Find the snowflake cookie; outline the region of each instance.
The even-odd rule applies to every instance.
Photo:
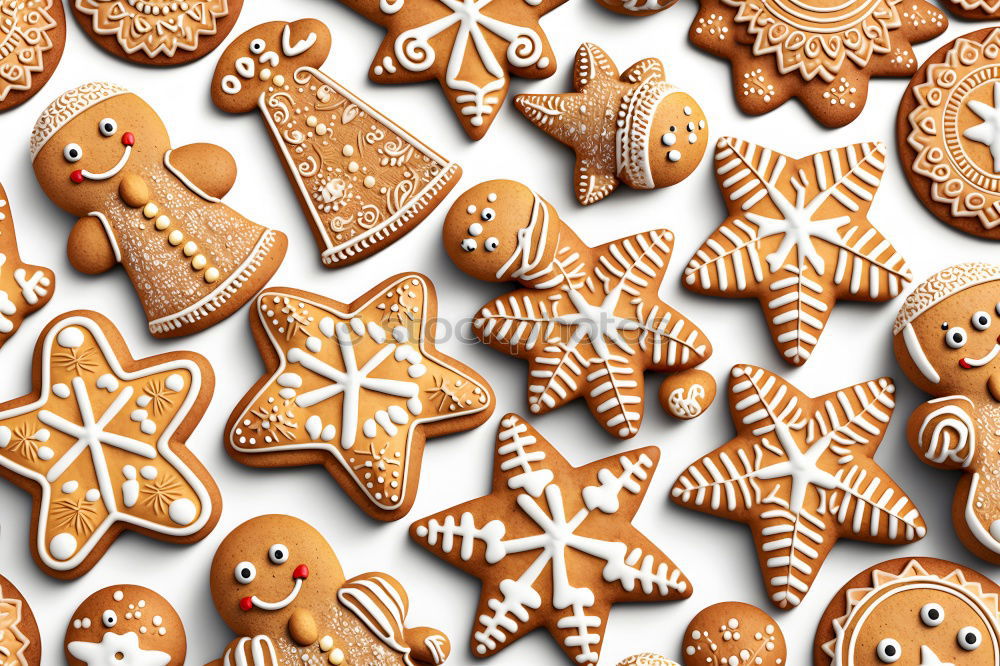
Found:
[[[4,577],[0,575],[0,663],[4,666],[37,666],[41,663],[42,645],[38,626],[35,618],[26,600],[17,588]]]
[[[685,666],[787,666],[787,650],[784,637],[778,624],[766,613],[755,606],[738,602],[724,602],[707,607],[694,617],[685,631],[682,651]]]

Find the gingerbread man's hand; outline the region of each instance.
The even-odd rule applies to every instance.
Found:
[[[227,648],[222,659],[212,662],[205,666],[278,666],[279,662],[272,641],[268,636],[261,635],[253,637],[242,637],[231,642]]]
[[[199,143],[181,147],[167,152],[164,157],[164,165],[194,193],[207,201],[214,202],[225,196],[233,186],[237,172],[236,162],[232,155],[222,147],[213,144]]]
[[[949,396],[928,401],[918,407],[909,419],[907,433],[911,448],[929,464],[942,469],[965,469],[971,465],[975,456],[978,436],[976,419],[973,402],[964,396]]]
[[[91,215],[78,219],[70,234],[67,245],[67,252],[71,265],[77,270],[86,274],[97,274],[105,272],[121,261],[120,253],[112,231],[106,222],[95,216]]]

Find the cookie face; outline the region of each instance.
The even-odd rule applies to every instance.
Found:
[[[812,399],[780,377],[759,367],[743,365],[732,368],[729,390],[730,411],[738,432],[734,439],[690,466],[672,487],[671,498],[681,506],[748,524],[752,532],[769,598],[779,608],[797,607],[813,584],[826,557],[839,538],[846,538],[884,544],[908,544],[925,536],[926,526],[914,504],[873,458],[885,434],[894,408],[894,386],[888,378],[868,381]]]
[[[768,614],[752,605],[736,602],[724,602],[708,607],[697,614],[692,620],[685,632],[682,650],[685,666],[784,666],[788,657],[784,637],[779,626]]]
[[[705,371],[694,369],[668,376],[664,381],[659,392],[659,397],[661,405],[670,416],[680,420],[689,420],[700,416],[714,401],[717,389],[714,377]]]
[[[414,523],[410,537],[447,562],[482,580],[482,590],[471,647],[478,658],[493,655],[536,628],[545,627],[574,663],[597,663],[611,605],[628,601],[660,601],[688,598],[692,586],[680,570],[631,523],[655,470],[660,452],[654,447],[625,452],[578,468],[571,467],[550,443],[520,417],[511,413],[502,418],[496,442],[492,493]]]
[[[170,0],[145,0],[128,2],[121,0],[71,0],[70,4],[81,28],[100,46],[109,53],[138,64],[158,66],[180,65],[200,58],[218,47],[233,28],[242,8],[243,0],[187,0],[181,3]]]
[[[756,298],[761,303],[774,343],[786,361],[795,365],[803,365],[813,353],[837,300],[884,301],[895,298],[912,275],[905,261],[866,217],[885,169],[886,152],[883,144],[865,143],[825,151],[799,160],[729,136],[718,141],[715,159],[716,176],[728,209],[728,217],[692,257],[684,273],[684,285],[696,293],[733,298]]]
[[[34,616],[24,597],[10,581],[0,575],[0,666],[34,666],[41,663],[42,646],[38,627]]]
[[[236,39],[224,53],[216,69],[212,90],[213,102],[224,110],[235,113],[259,109],[317,240],[324,266],[334,268],[354,263],[392,244],[421,222],[442,202],[461,176],[460,166],[442,157],[317,68],[324,62],[330,49],[330,33],[324,24],[312,18],[289,23],[275,22],[259,25]]]
[[[814,118],[827,127],[841,127],[853,121],[863,111],[868,92],[868,80],[873,76],[911,76],[919,64],[911,45],[943,34],[948,24],[945,15],[925,0],[849,0],[843,3],[826,0],[796,0],[787,3],[774,0],[704,0],[689,35],[694,46],[731,61],[734,93],[739,108],[750,115],[759,115],[775,109],[793,97],[799,99]]]
[[[20,258],[13,223],[12,209],[1,184],[0,186],[0,348],[17,331],[25,317],[46,305],[52,296],[55,284],[55,275],[47,268],[23,263]]]
[[[183,666],[186,653],[186,636],[182,621],[170,603],[154,591],[135,585],[119,585],[105,588],[89,596],[73,614],[65,636],[65,652],[69,666],[109,666],[120,664],[131,666]]]
[[[621,181],[640,191],[666,187],[682,181],[696,168],[707,146],[707,126],[704,113],[691,96],[667,84],[661,61],[654,59],[641,60],[621,75],[608,55],[596,45],[585,42],[577,53],[574,74],[574,93],[518,95],[514,104],[535,125],[576,152],[574,187],[579,202],[585,206],[599,201],[615,190]]]
[[[835,596],[820,622],[814,649],[815,664],[878,666],[885,664],[996,664],[1000,658],[1000,610],[997,605],[1000,589],[995,582],[971,569],[949,562],[927,558],[891,560],[866,570],[846,584]]]
[[[183,444],[210,402],[214,381],[210,365],[199,355],[176,352],[138,361],[133,360],[120,334],[108,320],[96,313],[80,310],[62,315],[47,326],[39,339],[34,358],[35,393],[0,405],[0,474],[35,495],[32,555],[45,572],[60,578],[76,578],[93,567],[120,532],[129,528],[166,541],[189,543],[205,537],[217,521],[222,505],[214,482]]]
[[[54,72],[61,58],[65,42],[65,17],[62,3],[57,0],[25,0],[21,2],[10,2],[3,8],[0,23],[0,71],[4,72],[0,80],[0,112],[15,107],[33,97],[45,84]]]

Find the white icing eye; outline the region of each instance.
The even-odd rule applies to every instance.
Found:
[[[972,651],[977,649],[982,643],[981,633],[973,627],[965,627],[958,631],[957,640],[960,647],[966,651]]]
[[[920,611],[920,619],[925,626],[932,627],[936,627],[943,623],[945,616],[943,607],[936,603],[930,603],[923,606]]]
[[[876,654],[879,660],[883,663],[894,663],[900,659],[902,651],[899,642],[894,639],[887,638],[880,641],[876,648]]]
[[[78,144],[70,143],[64,147],[64,158],[67,162],[74,163],[80,160],[83,156],[83,150]]]
[[[279,565],[287,562],[289,555],[288,549],[282,544],[275,544],[270,547],[268,554],[269,560],[274,564]]]
[[[107,628],[114,627],[117,623],[118,619],[116,613],[112,610],[105,610],[102,615],[102,624]]]
[[[241,584],[245,585],[248,584],[254,580],[256,576],[256,569],[252,563],[244,561],[239,563],[236,567],[234,572],[236,581]]]
[[[118,127],[116,121],[111,118],[103,118],[99,124],[99,132],[105,137],[112,137],[117,131]]]
[[[989,328],[992,323],[992,318],[987,312],[979,311],[972,316],[971,322],[973,327],[978,331],[983,331]]]
[[[945,334],[945,341],[948,346],[953,349],[959,349],[965,345],[968,338],[965,330],[960,327],[952,327]]]
[[[490,237],[484,242],[484,247],[487,252],[492,252],[496,250],[499,246],[499,240],[494,237]]]
[[[493,220],[497,217],[495,211],[491,208],[484,208],[481,214],[481,220],[488,222]]]
[[[462,241],[461,245],[462,249],[466,252],[471,252],[475,251],[478,247],[478,243],[474,239],[468,238]]]
[[[249,49],[252,54],[258,55],[262,53],[266,49],[266,44],[264,40],[258,38],[253,40],[250,44]]]

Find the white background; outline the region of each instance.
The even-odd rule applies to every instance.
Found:
[[[447,565],[408,539],[409,518],[390,525],[375,522],[359,511],[325,472],[318,468],[270,470],[245,468],[226,457],[222,434],[229,412],[264,369],[248,329],[246,310],[200,335],[164,342],[152,339],[124,271],[91,278],[73,271],[63,250],[73,219],[48,201],[35,182],[26,147],[36,116],[57,94],[92,79],[122,84],[146,99],[166,121],[175,146],[211,140],[234,153],[241,172],[226,203],[259,222],[289,235],[289,254],[272,283],[307,289],[346,302],[403,269],[422,271],[437,283],[442,317],[463,319],[509,287],[478,283],[454,268],[440,245],[440,226],[450,200],[403,240],[363,263],[339,270],[324,269],[300,208],[257,113],[231,118],[212,107],[208,91],[218,52],[181,68],[149,69],[120,61],[94,46],[70,19],[65,54],[52,80],[33,100],[0,116],[0,180],[8,192],[23,260],[53,267],[58,281],[54,299],[0,350],[0,401],[21,396],[30,390],[30,358],[37,335],[49,319],[72,308],[97,309],[117,323],[137,358],[171,350],[194,350],[208,357],[217,371],[216,395],[188,445],[214,475],[225,499],[221,521],[209,538],[192,546],[174,546],[126,532],[87,576],[67,584],[39,572],[28,553],[30,498],[11,484],[0,482],[0,570],[26,594],[42,627],[46,665],[62,663],[63,632],[72,611],[90,592],[115,583],[134,583],[154,588],[173,601],[188,628],[189,665],[217,658],[232,636],[211,605],[207,573],[217,544],[234,526],[258,514],[283,511],[306,519],[328,536],[349,576],[373,569],[391,572],[405,583],[412,599],[411,624],[434,625],[450,635],[454,648],[450,664],[474,664],[468,645],[479,591],[478,581]],[[716,353],[704,366],[724,386],[728,371],[737,362],[756,363],[777,371],[813,396],[886,374],[898,381],[896,415],[877,459],[914,499],[929,525],[928,537],[907,549],[843,541],[834,549],[802,607],[787,613],[768,608],[749,531],[744,526],[679,508],[667,500],[668,489],[684,467],[733,436],[724,393],[698,421],[680,423],[669,420],[655,400],[661,377],[648,374],[645,424],[636,439],[622,444],[604,433],[580,401],[532,422],[577,466],[637,446],[656,444],[664,453],[636,523],[684,570],[694,583],[694,596],[685,602],[619,605],[610,614],[601,663],[612,666],[629,654],[648,650],[679,658],[683,628],[702,607],[723,600],[741,600],[771,610],[786,633],[791,666],[811,662],[812,636],[830,597],[856,572],[891,557],[927,555],[953,559],[996,577],[1000,571],[966,553],[954,534],[949,513],[956,476],[922,465],[905,443],[905,421],[921,397],[893,361],[890,328],[901,300],[881,305],[842,303],[836,308],[813,358],[803,368],[791,368],[776,353],[756,302],[694,296],[679,285],[688,258],[725,216],[707,153],[700,169],[678,186],[649,194],[623,190],[587,209],[577,205],[571,187],[572,153],[529,124],[508,101],[484,141],[468,141],[436,85],[375,86],[366,73],[384,32],[333,0],[248,0],[232,37],[264,21],[315,17],[328,23],[334,34],[334,50],[324,70],[466,169],[453,196],[486,179],[511,177],[538,189],[590,245],[665,225],[678,239],[661,295],[708,333]],[[917,281],[952,263],[994,257],[998,246],[953,231],[925,212],[905,182],[895,151],[896,108],[907,81],[884,79],[873,81],[868,107],[854,124],[836,131],[822,129],[794,101],[761,118],[744,117],[734,105],[728,64],[692,48],[686,37],[697,6],[690,0],[651,18],[627,18],[605,11],[592,0],[573,0],[542,19],[561,66],[549,81],[514,80],[512,92],[568,92],[573,56],[581,41],[594,41],[607,50],[622,70],[643,57],[661,57],[672,83],[691,92],[707,112],[712,140],[729,133],[798,156],[854,142],[882,139],[892,155],[870,218],[909,260]],[[477,369],[495,388],[499,406],[489,423],[472,432],[428,442],[420,490],[410,517],[414,520],[488,492],[496,424],[506,411],[525,412],[526,365],[476,343],[448,340],[440,348]],[[543,664],[569,663],[543,629],[505,649],[491,662]],[[915,47],[921,60],[955,37],[982,26],[954,20],[946,35]]]

